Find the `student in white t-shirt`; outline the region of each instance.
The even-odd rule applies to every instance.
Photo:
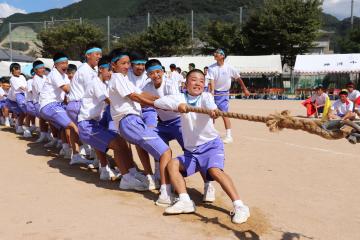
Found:
[[[205,80],[205,84],[204,91],[207,92],[212,92],[211,86],[210,84],[210,80],[211,80],[209,76],[208,71],[209,68],[207,67],[208,66],[204,67]]]
[[[35,122],[36,114],[35,107],[33,101],[33,95],[32,86],[33,80],[35,73],[33,69],[31,71],[31,78],[27,80],[27,85],[25,94],[26,104],[26,110],[27,112],[24,123],[24,132],[23,137],[28,138],[32,137],[32,133],[36,128]]]
[[[183,135],[185,149],[184,154],[170,161],[167,167],[171,182],[176,192],[179,196],[179,201],[177,201],[171,206],[165,209],[165,213],[170,214],[178,214],[195,212],[195,205],[188,195],[183,177],[189,176],[199,171],[206,176],[208,180],[214,180],[218,182],[233,202],[234,208],[234,215],[232,219],[234,223],[245,223],[250,215],[249,208],[243,204],[231,179],[223,170],[225,157],[223,144],[214,126],[212,117],[216,116],[217,107],[211,94],[203,92],[204,88],[205,76],[201,70],[196,69],[189,72],[186,79],[186,93],[181,94],[164,96],[155,101],[154,105],[159,108],[172,111],[179,111],[181,114],[182,136]],[[195,107],[211,110],[211,115],[201,114],[186,111],[188,105]]]
[[[170,80],[175,82],[178,85],[180,92],[183,86],[184,81],[185,83],[183,76],[179,73],[177,72],[177,68],[175,64],[171,64],[170,66],[170,70],[169,77],[168,77]]]
[[[208,72],[211,86],[212,94],[214,95],[214,99],[217,106],[220,111],[228,112],[229,108],[229,91],[231,87],[232,78],[239,82],[243,92],[244,92],[245,96],[249,96],[250,94],[240,76],[239,72],[225,62],[226,55],[224,51],[220,49],[215,51],[214,56],[216,63],[210,66]],[[226,131],[226,135],[224,139],[223,138],[224,143],[232,143],[233,139],[231,133],[231,123],[229,118],[223,116],[223,119]]]
[[[10,123],[9,112],[7,105],[7,100],[8,92],[10,88],[9,80],[3,78],[2,82],[0,84],[1,84],[0,89],[0,114],[2,118],[1,124],[2,124],[7,127],[10,127]]]
[[[354,107],[355,109],[357,105],[360,105],[360,91],[359,91],[355,89],[355,84],[351,82],[350,82],[348,83],[347,83],[346,87],[348,91],[348,96],[349,100],[353,102],[354,103]]]
[[[324,89],[322,85],[320,85],[315,88],[315,95],[314,93],[311,97],[311,99],[312,105],[313,103],[317,110],[317,112],[318,114],[323,113],[325,104],[328,97],[328,96],[324,91]]]
[[[353,111],[353,106],[354,106],[353,102],[348,99],[348,93],[346,90],[342,90],[339,94],[339,99],[334,102],[331,108],[331,111],[329,115],[329,118],[335,120],[345,120],[349,119],[351,120],[355,118],[355,115]]]

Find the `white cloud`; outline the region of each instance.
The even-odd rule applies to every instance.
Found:
[[[333,15],[340,19],[343,19],[351,16],[351,0],[324,0],[323,5],[323,9],[325,13],[328,13]],[[354,3],[354,15],[356,16],[360,16],[360,2],[359,0],[355,0]]]
[[[0,18],[5,18],[15,13],[26,13],[26,11],[21,9],[16,8],[6,3],[0,3]]]

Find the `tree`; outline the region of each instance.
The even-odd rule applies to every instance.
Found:
[[[200,50],[204,54],[212,54],[216,49],[220,48],[224,50],[228,54],[239,55],[244,53],[244,41],[240,29],[236,24],[223,22],[219,21],[210,21],[200,33],[200,40],[204,43],[204,47]]]
[[[312,42],[316,39],[321,23],[322,1],[320,0],[265,0],[264,7],[258,11],[253,13],[244,28],[244,32],[247,38],[247,43],[246,50],[248,54],[281,54],[283,58],[283,64],[287,64],[292,67],[294,66],[296,55],[305,53],[313,46]]]
[[[185,22],[181,20],[175,19],[169,19],[164,21],[155,23],[145,31],[140,33],[129,35],[122,39],[121,38],[119,43],[115,44],[116,47],[120,47],[132,49],[136,49],[141,50],[145,52],[150,56],[170,56],[186,54],[190,51],[190,30]]]
[[[98,43],[102,43],[104,38],[104,34],[100,29],[93,25],[86,23],[67,23],[61,26],[45,29],[40,32],[37,37],[42,43],[40,46],[42,57],[52,57],[55,52],[61,51],[67,54],[71,59],[75,60],[79,60],[84,53],[87,44],[94,42]]]
[[[360,53],[360,30],[358,29],[356,29],[351,31],[344,37],[339,39],[338,42],[338,47],[340,52],[343,53]]]

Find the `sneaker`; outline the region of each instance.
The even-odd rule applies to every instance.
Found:
[[[10,126],[14,127],[15,126],[15,122],[12,118],[9,120]]]
[[[129,174],[128,173],[127,177],[122,177],[119,186],[119,188],[123,190],[132,190],[143,191],[147,191],[148,189],[148,187],[142,182],[137,179],[133,176]]]
[[[57,139],[53,138],[51,141],[44,145],[45,148],[51,148],[55,146],[56,146],[57,142]]]
[[[86,152],[88,153],[90,158],[93,159],[97,158],[96,157],[96,153],[95,149],[91,148],[90,149],[90,150]]]
[[[57,149],[61,149],[62,147],[62,141],[61,140],[57,140],[56,147]]]
[[[204,189],[203,202],[214,202],[215,200],[215,189],[213,185],[212,185],[210,181],[209,183],[205,184]]]
[[[65,149],[63,148],[62,147],[59,153],[59,156],[64,156],[65,154]]]
[[[250,216],[250,212],[248,207],[245,205],[242,206],[234,208],[234,210],[230,212],[230,215],[234,217],[232,217],[232,222],[238,224],[245,223]]]
[[[10,121],[9,119],[5,119],[4,126],[9,127],[11,126]]]
[[[19,134],[23,134],[24,132],[24,130],[22,126],[17,126],[16,129],[16,133]]]
[[[76,154],[72,155],[70,163],[70,165],[79,164],[84,164],[88,165],[92,163],[93,161],[87,159],[81,155],[79,154]]]
[[[223,143],[226,144],[234,143],[233,142],[233,138],[230,136],[225,136],[223,139]]]
[[[96,158],[95,158],[92,163],[88,165],[88,168],[91,169],[95,169],[99,168],[99,160]]]
[[[194,202],[192,200],[188,201],[182,201],[178,200],[180,201],[176,201],[173,205],[166,208],[165,211],[166,214],[177,214],[188,213],[192,213],[196,210]]]
[[[27,130],[24,130],[23,135],[24,138],[31,138],[32,136],[32,134],[29,129],[25,129]]]
[[[36,140],[36,143],[39,143],[44,142],[48,140],[46,134],[44,133],[40,133],[40,137]]]
[[[80,154],[84,156],[88,155],[86,153],[85,145],[81,145],[83,146],[80,146],[79,153]]]
[[[115,181],[119,179],[120,179],[121,175],[117,174],[107,165],[106,167],[101,167],[100,170],[100,180],[109,181]]]
[[[156,202],[155,201],[155,205],[162,207],[167,207],[171,206],[174,200],[173,196],[171,195],[160,194]]]
[[[146,184],[148,183],[148,179],[145,175],[140,172],[135,172],[137,173],[132,174],[135,178],[142,182]]]
[[[64,156],[63,154],[64,159],[71,159],[72,157],[72,149],[70,148],[66,149],[64,149]]]
[[[159,189],[160,187],[160,183],[157,181],[156,180],[154,175],[151,175],[149,174],[145,177],[147,178],[146,181],[148,185],[148,189],[151,190]]]

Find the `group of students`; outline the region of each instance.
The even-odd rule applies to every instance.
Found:
[[[179,87],[179,83],[165,74],[161,62],[156,59],[149,60],[144,54],[136,51],[127,52],[116,48],[107,56],[103,56],[101,48],[96,44],[90,44],[84,53],[86,60],[77,70],[68,64],[68,57],[63,53],[59,52],[53,55],[54,66],[48,74],[42,61],[34,61],[33,66],[34,77],[26,81],[21,72],[20,65],[15,63],[10,66],[11,77],[9,83],[3,83],[0,92],[2,115],[5,126],[11,126],[10,119],[16,118],[16,132],[30,138],[36,129],[35,118],[39,119],[39,135],[38,143],[49,141],[44,147],[62,147],[59,154],[70,160],[70,164],[86,164],[92,168],[99,168],[100,180],[120,180],[119,189],[142,191],[160,189],[160,194],[154,204],[165,207],[166,214],[195,213],[195,205],[188,194],[184,178],[199,172],[204,180],[204,202],[211,202],[215,201],[215,189],[211,181],[217,181],[233,203],[232,219],[233,223],[245,223],[250,215],[249,208],[241,201],[238,193],[231,179],[224,171],[225,152],[223,142],[214,126],[214,119],[218,116],[217,111],[227,111],[229,106],[229,91],[232,77],[239,81],[247,95],[248,92],[238,72],[224,62],[225,54],[221,48],[214,53],[216,63],[209,67],[209,81],[212,86],[210,92],[205,91],[205,74],[201,70],[193,69],[187,73],[183,89]],[[183,154],[174,159],[168,143],[175,139],[183,150]],[[132,159],[131,144],[135,145],[143,168],[141,173]],[[210,115],[188,112],[187,106],[202,108],[212,111]],[[223,118],[227,131],[226,142],[232,142],[229,119]],[[115,166],[111,167],[106,154],[109,149],[113,149]],[[150,155],[155,159],[155,170],[151,170]],[[88,160],[88,155],[95,155],[97,160]]]
[[[360,91],[356,90],[354,82],[350,82],[346,84],[346,89],[342,89],[339,93],[339,98],[331,105],[330,99],[323,86],[321,85],[317,86],[314,90],[314,94],[307,100],[303,104],[307,109],[307,116],[310,117],[315,114],[316,117],[322,114],[324,119],[337,120],[354,120],[358,115],[360,118]]]

